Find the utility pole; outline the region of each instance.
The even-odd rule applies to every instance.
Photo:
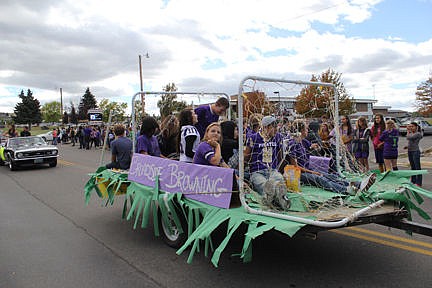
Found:
[[[60,106],[61,113],[61,117],[63,117],[63,105],[62,92],[62,88],[60,88],[60,93],[61,107]]]
[[[143,84],[142,67],[142,57],[140,53],[139,56],[139,65],[140,83],[140,92],[143,92]],[[143,116],[145,113],[145,97],[144,93],[141,93],[142,111]],[[148,51],[145,55],[146,58],[150,58],[149,57]]]

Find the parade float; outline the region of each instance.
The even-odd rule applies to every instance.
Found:
[[[409,182],[412,175],[425,174],[427,170],[411,170],[379,172],[364,170],[356,166],[340,141],[340,134],[336,133],[335,155],[336,169],[333,173],[348,181],[360,181],[376,173],[376,180],[369,189],[351,194],[330,192],[318,187],[303,183],[299,186],[299,176],[295,169],[285,169],[285,179],[284,188],[269,186],[265,196],[256,193],[246,175],[247,171],[243,153],[238,154],[238,174],[232,169],[199,165],[134,153],[129,171],[116,171],[100,166],[84,186],[86,204],[96,195],[104,200],[107,207],[118,201],[123,201],[123,218],[133,222],[133,228],[148,228],[151,221],[156,236],[160,236],[170,246],[176,248],[176,254],[189,253],[188,263],[192,262],[194,255],[201,251],[217,267],[222,253],[235,233],[242,233],[243,248],[235,254],[245,262],[251,261],[253,240],[270,231],[277,231],[289,237],[302,236],[316,237],[317,233],[328,230],[371,223],[375,223],[425,235],[432,236],[432,226],[413,222],[413,212],[430,221],[430,216],[421,207],[424,198],[432,198],[432,193]],[[236,109],[233,113],[237,121],[239,132],[239,147],[244,147],[244,118],[249,119],[254,116],[272,114],[283,122],[285,111],[281,111],[281,99],[272,104],[267,95],[274,93],[275,88],[297,95],[306,87],[315,87],[319,93],[333,95],[325,106],[334,119],[338,119],[338,90],[333,84],[316,82],[284,80],[250,76],[241,80],[238,96],[231,99]],[[132,99],[132,129],[136,129],[134,105],[137,95],[149,97],[172,93],[191,96],[191,103],[198,103],[205,93],[185,92],[137,92]],[[319,169],[329,169],[328,157],[313,157],[313,164]],[[213,240],[212,233],[225,228],[223,240],[217,242]],[[228,97],[222,93],[208,93],[208,96]],[[320,109],[316,106],[310,110]],[[338,128],[337,120],[334,127]]]

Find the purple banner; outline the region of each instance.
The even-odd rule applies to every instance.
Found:
[[[156,176],[159,175],[159,189],[166,192],[175,193],[179,192],[185,194],[186,197],[218,207],[225,208],[229,208],[231,196],[233,176],[233,170],[231,169],[202,165],[193,164],[146,155],[134,153],[129,173],[128,180],[136,182],[147,186],[154,187]]]

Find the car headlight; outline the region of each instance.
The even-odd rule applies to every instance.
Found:
[[[52,150],[51,153],[51,155],[57,155],[58,151],[56,150]]]
[[[17,153],[16,156],[18,158],[23,158],[24,156],[24,154],[22,153]]]

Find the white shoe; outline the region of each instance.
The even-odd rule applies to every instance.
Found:
[[[362,180],[360,186],[359,190],[362,192],[364,192],[368,190],[374,183],[376,180],[376,174],[374,173],[372,173]]]

